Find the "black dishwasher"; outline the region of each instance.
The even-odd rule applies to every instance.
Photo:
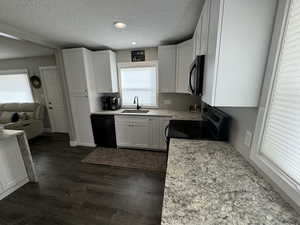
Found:
[[[92,114],[91,116],[91,120],[94,138],[95,143],[97,146],[114,148],[118,145],[116,145],[115,125],[114,116],[112,115],[102,115]]]

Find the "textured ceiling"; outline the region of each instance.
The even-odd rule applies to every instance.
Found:
[[[46,40],[61,47],[82,46],[93,48],[99,48],[106,47],[116,49],[132,48],[131,41],[137,41],[136,47],[152,47],[167,43],[177,42],[191,36],[195,28],[202,6],[203,0],[0,0],[0,22],[7,24],[42,37]],[[128,25],[125,30],[116,30],[113,26],[113,21],[125,21]]]
[[[53,50],[48,48],[43,47],[26,41],[22,41],[10,39],[2,37],[0,37],[0,59],[22,58],[27,57],[42,56],[54,54]]]

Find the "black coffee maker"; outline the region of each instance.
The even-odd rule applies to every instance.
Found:
[[[102,96],[101,99],[102,106],[102,110],[117,110],[121,108],[120,100],[120,96]]]

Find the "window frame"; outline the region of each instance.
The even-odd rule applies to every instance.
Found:
[[[133,105],[125,105],[123,104],[122,91],[121,72],[121,69],[124,68],[129,68],[148,67],[155,67],[156,69],[156,93],[155,91],[156,97],[156,105],[151,106],[149,105],[144,105],[139,102],[141,107],[150,109],[153,108],[159,108],[159,86],[158,80],[159,76],[158,65],[158,61],[145,61],[143,62],[128,62],[124,63],[122,62],[117,64],[118,66],[118,78],[119,90],[121,101],[121,107],[124,108],[135,108],[135,106]]]
[[[28,69],[11,69],[7,70],[0,70],[0,76],[3,75],[13,75],[22,74],[26,74],[27,81],[29,86],[32,97],[32,103],[35,103],[35,98],[33,90],[31,85],[30,78],[29,74]]]
[[[278,168],[279,167],[266,157],[260,152],[267,118],[272,95],[278,70],[278,66],[284,42],[285,32],[286,34],[289,12],[290,12],[291,0],[278,1],[277,14],[275,20],[274,28],[267,66],[262,90],[257,119],[253,140],[250,153],[250,158],[253,163],[282,191],[281,193],[291,201],[293,205],[300,210],[300,186],[282,171]]]

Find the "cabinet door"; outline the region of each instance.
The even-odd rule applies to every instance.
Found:
[[[202,15],[200,15],[198,23],[194,34],[195,38],[194,43],[195,47],[194,45],[195,56],[196,56],[201,54],[201,48],[202,42],[201,44],[202,28]]]
[[[190,93],[189,88],[189,79],[190,65],[192,64],[193,58],[193,40],[191,39],[182,43],[178,44],[177,49],[177,61],[176,82],[176,92],[181,93]]]
[[[115,116],[116,136],[117,140],[117,144],[120,148],[121,147],[144,148],[146,149],[151,147],[150,146],[151,135],[149,131],[149,118],[147,117],[125,116]]]
[[[149,119],[147,118],[138,118],[140,119],[136,119],[132,120],[131,126],[130,129],[131,134],[132,146],[139,148],[150,148],[150,145],[151,135],[149,131]]]
[[[163,150],[167,150],[166,137],[166,133],[165,135],[166,128],[169,124],[170,118],[160,118],[159,123],[160,121],[159,126],[159,141],[160,145],[159,149]]]
[[[115,116],[115,126],[116,134],[117,146],[122,147],[129,147],[133,145],[132,135],[133,136],[131,129],[131,125],[130,120],[126,117],[122,118],[122,116]]]
[[[0,144],[0,181],[1,183],[0,188],[1,190],[1,185],[3,190],[6,190],[14,186],[28,177],[25,168],[23,160],[16,137],[12,137],[14,138],[9,138],[1,141]]]
[[[158,50],[159,70],[159,91],[162,93],[175,93],[176,91],[176,62],[177,46],[175,45],[170,45],[168,46],[159,46]]]
[[[209,24],[208,41],[208,47],[206,57],[204,77],[203,87],[203,91],[202,100],[209,105],[214,106],[215,98],[216,79],[217,73],[217,67],[218,61],[217,63],[219,53],[218,48],[219,50],[219,44],[220,31],[219,27],[221,22],[220,20],[221,0],[214,0],[210,2]]]
[[[151,147],[153,149],[162,150],[166,150],[167,148],[165,140],[165,131],[166,127],[169,123],[170,118],[168,116],[167,118],[163,117],[154,117],[150,119],[150,132],[152,132]]]
[[[205,55],[207,54],[208,42],[209,23],[210,7],[210,0],[206,0],[203,7],[201,15],[201,28],[200,43],[199,54],[201,55]]]
[[[93,55],[93,62],[95,81],[96,91],[99,93],[106,93],[117,92],[118,90],[117,77],[116,62],[116,58],[115,53],[109,50],[105,51],[97,51],[92,53]]]
[[[70,93],[72,96],[72,93],[76,94],[77,93],[82,93],[87,91],[87,84],[86,77],[85,72],[86,74],[85,67],[86,69],[84,58],[84,49],[82,48],[78,48],[74,49],[69,49],[63,50],[63,57],[65,69],[66,76]]]
[[[116,56],[117,57],[115,52],[111,51],[110,52],[110,67],[111,75],[110,73],[111,77],[112,87],[112,92],[118,92],[119,90],[118,80],[117,67],[117,60]]]
[[[72,116],[73,118],[76,135],[76,140],[78,145],[89,146],[94,146],[94,142],[92,128],[90,118],[90,111],[89,100],[87,96],[71,96],[70,101],[71,99]]]
[[[150,147],[153,149],[160,149],[160,118],[158,117],[154,117],[149,119],[150,121],[149,120],[150,126],[149,124],[150,131],[148,131],[152,134],[151,136]]]

